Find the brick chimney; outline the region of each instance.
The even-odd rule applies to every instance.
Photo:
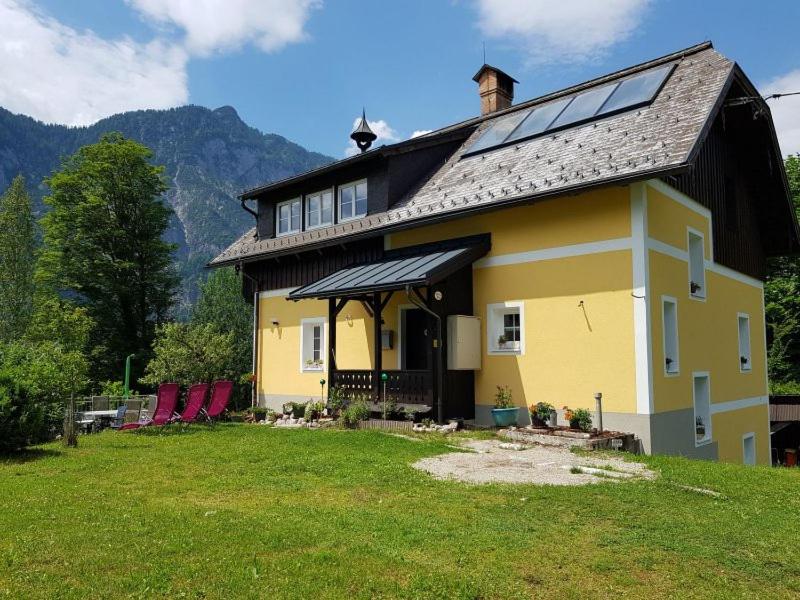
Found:
[[[481,115],[485,115],[500,110],[510,107],[512,105],[514,94],[514,84],[519,82],[502,71],[485,63],[472,79],[479,84],[479,93],[481,101]]]

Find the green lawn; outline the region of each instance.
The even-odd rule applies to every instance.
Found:
[[[434,480],[408,466],[420,457],[451,451],[443,437],[414,442],[378,432],[279,430],[255,426],[225,425],[163,435],[106,433],[80,438],[80,448],[68,451],[53,443],[30,452],[23,460],[0,458],[0,597],[28,598],[141,597],[231,598],[378,598],[681,597],[797,597],[800,592],[800,470],[749,468],[659,457],[643,459],[662,474],[657,480],[565,488],[502,485],[472,486]],[[716,498],[679,488],[679,484],[714,489],[725,496]]]

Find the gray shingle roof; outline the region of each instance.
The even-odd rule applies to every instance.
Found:
[[[480,125],[443,166],[385,212],[340,224],[272,239],[256,240],[252,228],[209,264],[214,266],[302,249],[354,236],[371,235],[432,220],[453,217],[461,213],[568,192],[573,189],[657,176],[685,166],[703,131],[735,65],[706,44],[528,102],[522,103],[488,118],[463,122],[462,127]],[[575,92],[671,61],[676,63],[675,70],[653,102],[647,106],[473,156],[461,157],[489,126],[512,112],[554,100]]]

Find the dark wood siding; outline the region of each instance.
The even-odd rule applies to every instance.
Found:
[[[379,259],[383,254],[383,237],[369,239],[321,249],[270,259],[266,259],[244,265],[244,296],[251,301],[257,281],[259,291],[266,291],[306,285],[348,265]]]
[[[759,207],[765,203],[765,196],[770,191],[757,188],[757,181],[767,181],[758,174],[765,157],[751,152],[750,148],[765,148],[747,139],[752,126],[738,123],[739,116],[722,113],[715,122],[701,148],[691,171],[680,176],[667,178],[666,182],[700,203],[712,212],[714,257],[716,262],[756,278],[764,279],[766,264],[759,213]]]

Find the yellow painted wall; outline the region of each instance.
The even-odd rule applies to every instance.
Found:
[[[688,261],[653,250],[649,250],[649,271],[653,372],[654,410],[660,412],[693,408],[693,372],[709,371],[712,404],[766,396],[764,315],[761,289],[706,268],[706,299],[699,300],[689,296]],[[695,212],[648,186],[648,228],[650,237],[682,250],[687,251],[687,225],[705,233],[706,258],[711,258],[709,233],[711,224],[708,218]],[[757,461],[768,462],[768,406],[755,407],[713,415],[712,439],[718,443],[720,459],[735,462],[742,462],[741,436],[750,431],[756,431]],[[664,361],[662,296],[669,296],[677,300],[679,356],[679,374],[664,374]],[[747,313],[750,319],[751,370],[741,373],[739,358],[738,313]]]
[[[712,437],[718,444],[719,460],[730,462],[739,463],[743,462],[743,451],[742,438],[744,434],[751,432],[755,433],[756,459],[756,464],[769,464],[770,460],[769,437],[769,424],[766,405],[717,414],[712,416]],[[714,383],[712,379],[712,395]]]
[[[515,403],[523,407],[544,400],[559,408],[565,406],[594,409],[594,392],[602,392],[605,411],[636,413],[633,329],[633,300],[631,296],[632,267],[630,250],[474,270],[474,295],[476,314],[482,318],[483,366],[476,374],[476,404],[492,405],[497,384],[505,384],[511,387]],[[525,355],[487,355],[486,308],[489,303],[524,300]]]
[[[488,232],[492,232],[492,248],[489,256],[627,237],[631,235],[630,197],[628,188],[614,187],[577,195],[550,199],[526,206],[522,206],[391,234],[391,247],[396,248],[444,239],[461,237]]]

